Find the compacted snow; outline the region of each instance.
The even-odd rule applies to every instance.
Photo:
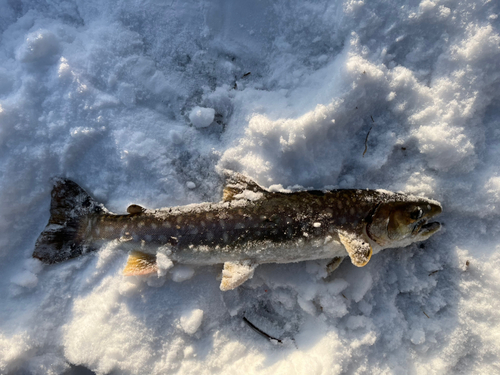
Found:
[[[15,1],[1,0],[0,9],[0,374],[236,374],[500,374],[500,85],[500,2],[487,0],[359,1],[220,1]],[[232,292],[219,291],[220,266],[193,268],[177,265],[160,277],[125,277],[120,274],[128,255],[111,241],[97,253],[49,267],[30,257],[37,237],[48,221],[52,177],[72,178],[113,212],[123,213],[131,202],[152,208],[220,200],[222,187],[221,168],[236,170],[271,188],[373,188],[408,192],[441,201],[443,230],[424,243],[381,252],[361,269],[346,261],[328,279],[320,262],[259,266],[252,280]],[[251,328],[247,320],[277,340],[269,340]]]

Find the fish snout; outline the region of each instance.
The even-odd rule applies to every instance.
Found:
[[[429,217],[433,217],[442,213],[442,209],[441,205],[437,204],[429,203],[430,209],[428,215]]]

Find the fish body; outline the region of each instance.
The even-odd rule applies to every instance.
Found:
[[[441,205],[433,200],[379,190],[309,190],[290,193],[269,191],[246,177],[236,173],[228,173],[222,202],[206,203],[152,210],[135,205],[129,206],[127,215],[115,215],[108,212],[105,207],[95,201],[75,183],[68,180],[58,180],[52,192],[51,215],[49,223],[37,241],[33,256],[47,263],[56,263],[97,249],[107,241],[118,240],[122,248],[133,250],[124,273],[131,275],[163,272],[175,263],[198,265],[224,264],[221,290],[233,289],[252,276],[256,265],[267,263],[287,263],[318,259],[332,259],[336,265],[347,255],[356,266],[364,266],[373,254],[385,248],[405,246],[413,242],[426,239],[440,228],[439,223],[426,223],[430,218],[441,212]]]

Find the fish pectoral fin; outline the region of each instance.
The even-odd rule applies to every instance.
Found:
[[[144,212],[145,210],[146,209],[138,205],[134,204],[127,206],[127,212],[132,215],[135,214],[140,214]]]
[[[225,180],[226,178],[225,185],[223,191],[223,196],[222,200],[226,202],[234,200],[236,195],[242,194],[246,191],[253,192],[252,200],[256,199],[255,193],[269,194],[269,192],[265,189],[249,178],[239,173],[232,171],[228,170],[224,170]]]
[[[328,274],[329,275],[337,269],[343,261],[344,257],[334,257],[326,266],[326,270]]]
[[[158,269],[157,264],[157,259],[156,255],[146,254],[139,251],[132,251],[129,255],[126,266],[123,270],[123,274],[126,276],[148,275],[153,273],[157,273]]]
[[[252,264],[249,262],[225,262],[224,267],[222,273],[222,278],[220,286],[220,290],[225,291],[234,289],[242,284],[249,279],[253,277],[255,268],[257,267],[257,264]]]
[[[362,267],[366,265],[369,261],[372,255],[373,251],[368,241],[361,236],[345,232],[339,232],[339,236],[341,243],[345,246],[346,250],[350,257],[351,261],[354,265],[358,267]]]

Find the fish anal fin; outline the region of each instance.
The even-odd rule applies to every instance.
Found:
[[[142,207],[138,205],[134,204],[127,206],[127,212],[132,215],[133,214],[140,214],[146,210]]]
[[[148,275],[153,273],[157,273],[158,269],[157,264],[156,255],[146,254],[139,251],[132,251],[129,255],[126,266],[123,270],[123,275],[128,276]]]
[[[345,246],[346,250],[350,257],[351,261],[354,265],[358,267],[362,267],[366,265],[369,261],[372,255],[373,251],[370,245],[366,239],[358,235],[345,232],[339,232],[339,236],[341,243]]]
[[[255,200],[262,196],[261,194],[257,195],[255,193],[269,194],[269,192],[254,181],[247,177],[239,173],[232,171],[228,170],[224,170],[225,180],[225,186],[223,192],[223,201],[227,202],[238,198],[237,195],[242,194],[246,191],[250,192],[252,194],[247,194],[247,199]]]
[[[252,264],[249,262],[225,262],[224,267],[222,273],[222,278],[220,286],[220,290],[225,291],[234,289],[253,277],[255,268],[257,267],[257,264]]]

